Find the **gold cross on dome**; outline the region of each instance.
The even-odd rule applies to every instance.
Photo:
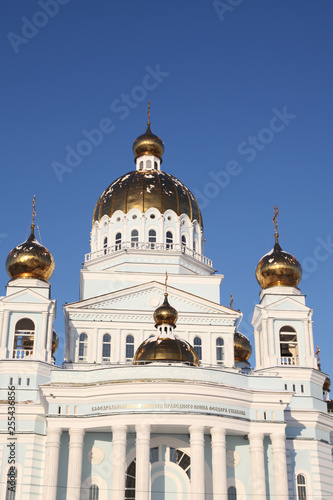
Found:
[[[275,204],[274,209],[274,213],[273,222],[275,226],[275,236],[277,233],[278,224],[277,222],[277,218],[279,214],[279,210]]]
[[[319,357],[320,353],[320,349],[318,345],[316,347],[317,349],[315,355],[317,359],[317,366],[319,371],[321,371],[320,356]]]
[[[168,274],[166,270],[165,285],[165,294],[167,294],[167,288]]]
[[[150,108],[151,104],[149,99],[148,106],[148,114],[147,112],[148,116],[148,120],[147,125],[150,125],[151,124],[150,119]]]
[[[36,195],[34,195],[33,200],[33,206],[32,221],[32,226],[35,227],[34,223],[35,219],[36,212],[35,205]]]
[[[230,308],[233,309],[233,296],[231,292],[230,297]]]

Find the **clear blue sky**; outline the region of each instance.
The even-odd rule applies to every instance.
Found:
[[[198,196],[204,218],[207,256],[213,259],[215,268],[225,276],[221,290],[221,303],[229,306],[230,292],[234,297],[234,307],[243,311],[245,319],[239,329],[253,341],[250,319],[260,291],[254,273],[257,262],[273,245],[273,209],[275,202],[280,209],[279,228],[281,248],[293,253],[303,265],[307,277],[299,285],[314,313],[315,343],[320,345],[323,371],[330,371],[332,344],[332,285],[333,263],[332,192],[332,132],[333,126],[332,79],[333,5],[330,0],[310,1],[228,0],[224,2],[171,0],[167,2],[127,0],[69,0],[37,1],[18,0],[3,2],[1,18],[1,160],[2,164],[0,246],[2,295],[8,278],[4,265],[9,250],[28,237],[33,194],[37,196],[37,218],[43,242],[55,257],[56,269],[52,279],[52,297],[57,299],[56,329],[62,340],[56,363],[62,362],[64,327],[62,304],[78,300],[79,272],[85,253],[89,252],[89,236],[94,206],[101,192],[117,177],[133,169],[132,141],[145,130],[147,101],[151,100],[152,130],[165,141],[163,168],[180,179]],[[66,162],[66,147],[75,149],[84,138],[83,130],[90,131],[102,124],[108,132],[94,138],[99,144],[91,147],[69,172]],[[55,176],[54,161],[65,165],[67,171]]]

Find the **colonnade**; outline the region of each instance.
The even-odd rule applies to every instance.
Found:
[[[205,500],[205,427],[201,425],[190,425],[188,429],[190,440],[191,472],[191,500]],[[228,500],[226,448],[226,429],[218,426],[211,428],[213,500]],[[147,424],[139,424],[135,426],[136,436],[136,500],[149,500],[150,478],[150,448],[151,426]],[[112,435],[112,454],[111,495],[112,500],[125,500],[125,490],[127,425],[116,425],[111,427]],[[69,428],[69,448],[67,493],[66,500],[80,500],[83,451],[85,430],[80,428]],[[266,486],[265,467],[264,432],[250,432],[248,436],[251,461],[251,470],[252,500],[263,500],[267,499]],[[62,429],[49,427],[47,432],[43,498],[50,500],[56,500],[60,445]],[[285,434],[280,432],[269,434],[272,444],[275,496],[281,500],[288,500],[288,487],[285,440]]]

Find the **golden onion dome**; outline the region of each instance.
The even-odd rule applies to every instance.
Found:
[[[329,376],[328,375],[325,379],[323,386],[323,391],[328,392],[330,392],[331,382],[331,380]]]
[[[111,184],[102,194],[96,204],[93,215],[93,224],[101,219],[106,214],[109,218],[118,210],[128,213],[131,209],[136,208],[144,213],[150,208],[157,208],[163,215],[168,209],[172,210],[179,216],[182,214],[187,214],[191,221],[197,220],[202,228],[203,224],[201,213],[197,202],[190,190],[175,177],[170,174],[159,170],[143,171],[134,170],[120,177]]]
[[[6,261],[6,268],[9,275],[12,279],[25,278],[34,278],[41,279],[45,281],[49,280],[53,273],[55,266],[54,260],[51,254],[44,246],[39,243],[35,237],[34,230],[34,224],[31,225],[31,233],[28,239],[10,251]]]
[[[302,277],[302,269],[300,264],[296,258],[293,255],[282,250],[278,241],[278,235],[275,235],[276,241],[273,249],[269,253],[262,257],[257,266],[256,271],[256,279],[263,290],[270,287],[280,286],[297,287]]]
[[[248,338],[240,332],[236,331],[234,334],[234,354],[235,362],[246,362],[250,357],[252,353],[252,347],[250,342]]]
[[[164,151],[164,144],[162,140],[156,135],[151,132],[150,126],[150,122],[148,121],[147,129],[145,133],[136,138],[133,144],[133,151],[135,158],[135,162],[138,157],[145,155],[153,155],[159,158],[162,164],[162,158]]]
[[[172,328],[176,328],[176,322],[178,318],[178,313],[176,309],[171,306],[168,301],[168,295],[166,292],[163,304],[156,309],[154,313],[154,319],[156,328],[160,325],[166,324],[174,327]]]
[[[293,255],[283,251],[279,245],[277,227],[278,227],[277,218],[279,211],[276,205],[274,207],[274,213],[273,222],[275,226],[275,244],[273,248],[269,253],[262,257],[257,266],[256,271],[256,277],[258,282],[262,289],[279,286],[297,287],[302,277],[302,269],[300,264]]]
[[[59,338],[55,330],[53,330],[52,339],[52,356],[55,353],[58,347],[59,343]]]
[[[154,336],[145,340],[138,348],[133,359],[133,364],[137,365],[142,364],[156,362],[168,362],[172,363],[177,362],[182,363],[186,363],[193,366],[198,366],[200,362],[197,354],[193,347],[187,342],[175,336]]]

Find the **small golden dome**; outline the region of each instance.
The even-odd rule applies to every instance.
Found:
[[[177,362],[182,363],[186,363],[193,366],[198,366],[200,362],[197,354],[193,347],[186,341],[172,335],[173,336],[156,336],[146,339],[138,348],[133,359],[133,364],[135,365],[156,362],[168,362],[172,363]]]
[[[302,269],[300,264],[294,256],[282,250],[278,242],[278,235],[275,235],[276,241],[273,249],[269,253],[262,257],[257,266],[256,271],[256,279],[263,290],[270,287],[280,286],[297,287],[302,277]]]
[[[160,325],[165,324],[170,325],[176,328],[176,324],[178,317],[178,313],[176,309],[171,306],[168,301],[168,295],[166,292],[164,296],[165,296],[163,304],[156,309],[154,313],[154,319],[156,328]]]
[[[6,261],[6,269],[11,279],[26,278],[36,278],[48,281],[52,275],[55,267],[55,263],[51,254],[47,249],[36,240],[34,233],[34,225],[31,226],[32,232],[27,240],[10,251]]]
[[[150,127],[150,123],[148,122],[147,128],[145,133],[136,138],[133,144],[133,151],[135,158],[135,162],[138,157],[145,155],[153,155],[159,158],[162,163],[162,158],[164,151],[164,144],[162,140],[156,135],[152,133]]]
[[[59,343],[59,338],[55,330],[53,330],[52,341],[52,354],[53,356],[58,347]]]
[[[252,347],[250,342],[248,338],[240,332],[236,331],[234,334],[234,354],[235,362],[246,362],[250,357],[252,353]]]
[[[323,391],[328,392],[330,392],[331,382],[330,376],[329,378],[328,375],[325,379],[323,386]]]

